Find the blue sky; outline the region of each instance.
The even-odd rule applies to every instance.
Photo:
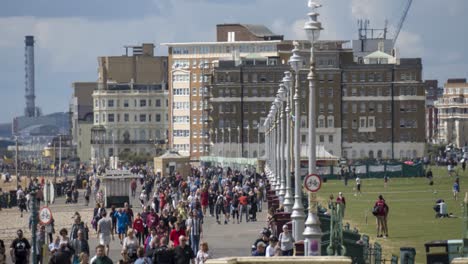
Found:
[[[304,39],[305,35],[302,29],[307,13],[307,0],[141,0],[137,1],[119,0],[86,0],[74,1],[52,0],[16,0],[3,2],[0,11],[0,63],[0,102],[3,110],[0,116],[0,123],[9,122],[14,116],[23,114],[24,104],[24,35],[34,35],[36,39],[35,57],[36,63],[36,105],[40,106],[44,113],[67,111],[71,95],[71,83],[77,81],[95,81],[97,77],[97,56],[124,54],[123,45],[152,42],[157,45],[164,42],[203,41],[215,41],[215,25],[219,23],[256,23],[266,25],[276,33],[283,34],[289,39]],[[468,54],[466,47],[468,36],[462,29],[468,25],[468,18],[464,13],[468,8],[468,0],[414,0],[397,45],[403,57],[423,57],[424,79],[438,79],[443,83],[447,78],[467,76]],[[357,35],[357,18],[369,18],[373,27],[381,27],[387,18],[391,26],[397,24],[406,0],[316,0],[324,5],[320,18],[325,29],[321,39],[354,39]],[[166,54],[165,48],[157,47],[157,53]]]

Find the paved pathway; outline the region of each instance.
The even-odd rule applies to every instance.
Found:
[[[267,226],[266,217],[266,212],[257,213],[257,222],[242,223],[217,224],[214,217],[205,216],[204,233],[202,240],[207,241],[209,245],[211,254],[215,257],[240,256],[250,256],[250,246],[258,236],[263,227]],[[90,222],[93,209],[93,201],[87,208],[83,204],[82,190],[80,190],[79,204],[65,204],[65,200],[63,197],[58,199],[54,204],[50,206],[56,221],[56,233],[60,228],[64,227],[70,230],[73,221],[71,218],[76,210],[81,214],[84,222],[87,222],[90,229],[90,242],[91,255],[94,255],[94,249],[97,244],[97,240],[96,235],[92,229]],[[28,228],[29,213],[26,213],[22,219],[17,208],[0,210],[0,239],[5,240],[7,251],[7,263],[11,263],[8,252],[9,247],[16,234],[16,230],[20,228],[24,230],[26,239],[30,240],[31,234]],[[116,235],[116,240],[111,242],[111,249],[110,256],[116,263],[120,258],[121,245]],[[138,200],[132,201],[135,213],[141,211]]]

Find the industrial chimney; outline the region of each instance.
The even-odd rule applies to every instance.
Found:
[[[34,57],[34,36],[26,36],[25,39],[25,97],[26,101],[25,116],[28,117],[35,117],[38,115],[38,111],[36,111],[35,102],[35,88]]]

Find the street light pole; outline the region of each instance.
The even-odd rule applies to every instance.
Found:
[[[307,33],[311,45],[310,52],[310,70],[308,75],[309,85],[309,113],[308,126],[309,124],[308,135],[309,144],[308,153],[309,158],[308,171],[309,174],[316,174],[316,126],[315,122],[316,118],[315,107],[315,76],[314,53],[314,43],[318,40],[321,29],[322,31],[321,23],[316,20],[319,14],[316,9],[322,6],[310,1],[309,0],[310,13],[308,13],[309,19],[305,24],[304,28]],[[317,198],[316,193],[309,192],[308,195],[309,204],[307,221],[305,223],[305,229],[303,234],[306,240],[304,245],[305,250],[304,255],[309,256],[316,256],[321,255],[321,238],[322,234],[320,226],[320,221],[317,215]]]
[[[246,158],[249,158],[250,154],[250,124],[248,124],[247,127],[247,154]]]
[[[231,146],[232,145],[231,142],[231,127],[228,127],[229,141],[229,151],[228,156],[231,155],[232,151]]]
[[[18,191],[20,183],[19,182],[20,178],[18,172],[18,136],[15,136],[15,167],[16,181],[16,185]]]
[[[285,72],[285,76],[283,79],[285,90],[285,96],[284,100],[286,101],[285,113],[286,119],[286,132],[285,155],[285,177],[286,182],[285,195],[283,204],[285,212],[292,212],[292,207],[294,202],[291,187],[291,167],[290,169],[291,161],[290,153],[291,143],[291,127],[290,106],[290,102],[289,98],[290,98],[289,94],[291,93],[291,73],[289,72]]]
[[[278,133],[279,137],[278,140],[278,147],[279,151],[278,155],[279,159],[278,158],[279,164],[279,182],[280,180],[279,194],[278,194],[281,205],[283,205],[284,201],[285,189],[285,174],[284,151],[284,120],[283,103],[282,101],[284,93],[284,88],[282,83],[275,99],[275,103],[277,107],[278,111],[278,123],[277,121],[278,127]]]
[[[61,135],[59,135],[59,175],[60,179],[62,175],[62,142]]]
[[[238,140],[238,157],[242,157],[243,156],[241,152],[241,146],[242,144],[241,139],[240,126],[237,126]]]
[[[223,126],[222,131],[222,138],[223,136],[222,145],[222,156],[225,157],[226,157],[225,152],[225,130]]]
[[[294,164],[295,184],[295,188],[294,205],[292,209],[291,217],[293,221],[293,232],[295,240],[298,241],[303,240],[304,221],[305,219],[304,208],[302,202],[302,184],[300,166],[301,157],[300,156],[300,105],[299,82],[299,70],[302,63],[302,58],[299,54],[299,43],[295,41],[294,44],[293,54],[290,59],[289,62],[295,73],[295,91],[293,99],[294,101],[295,116],[294,129]]]

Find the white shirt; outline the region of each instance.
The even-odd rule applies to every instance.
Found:
[[[356,180],[356,184],[361,184],[361,181],[359,177],[357,177]]]
[[[268,257],[273,257],[275,254],[275,248],[270,245],[268,245],[265,252],[265,256]]]

